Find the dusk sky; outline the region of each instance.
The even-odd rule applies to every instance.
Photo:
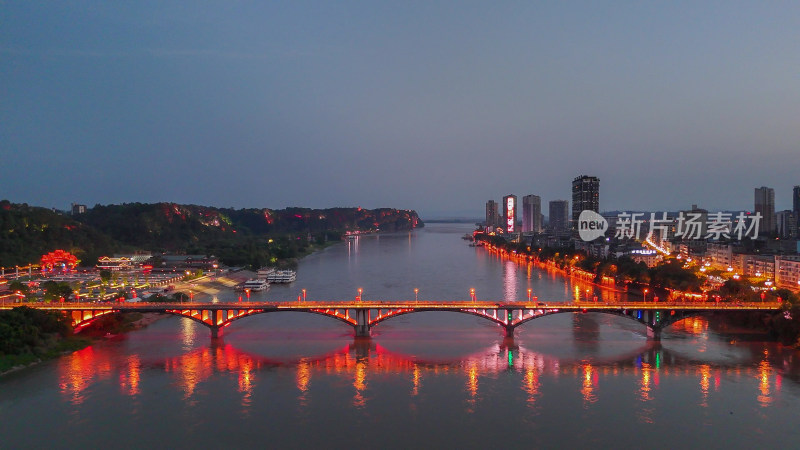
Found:
[[[94,204],[167,201],[226,207],[347,206],[415,208],[424,219],[445,216],[482,217],[485,202],[509,194],[542,196],[544,213],[548,200],[569,199],[571,179],[583,173],[601,178],[600,209],[678,210],[697,204],[709,210],[753,208],[753,188],[764,185],[774,188],[777,210],[790,208],[791,187],[800,183],[800,2],[729,1],[711,2],[444,2],[306,1],[274,2],[6,2],[0,5],[0,199],[67,210],[70,203]]]

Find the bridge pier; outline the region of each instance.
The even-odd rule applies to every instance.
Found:
[[[516,326],[512,325],[513,321],[514,309],[503,309],[504,319],[504,325],[503,325],[505,333],[505,337],[508,338],[513,339]]]
[[[222,337],[223,333],[223,327],[219,325],[221,322],[220,317],[222,312],[218,310],[209,310],[209,319],[211,330],[211,335],[212,339],[216,339]]]
[[[370,337],[369,314],[368,315],[369,310],[360,308],[355,311],[356,315],[355,336],[358,337]]]
[[[661,328],[659,327],[657,328],[648,326],[647,329],[647,334],[648,340],[658,342],[662,341],[661,340]]]

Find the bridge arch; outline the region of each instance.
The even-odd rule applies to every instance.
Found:
[[[709,312],[705,310],[673,310],[667,309],[659,311],[630,309],[628,310],[604,309],[593,309],[590,307],[583,310],[543,310],[541,314],[533,314],[513,322],[506,328],[514,329],[533,320],[552,315],[566,313],[579,314],[590,312],[606,314],[629,319],[644,325],[647,329],[649,335],[653,335],[658,336],[662,330],[684,319],[705,314]],[[640,318],[639,316],[640,311],[642,313]]]
[[[225,327],[238,320],[257,315],[265,314],[282,313],[291,312],[307,314],[313,314],[335,319],[344,323],[350,326],[356,326],[356,321],[346,312],[342,313],[340,309],[333,310],[329,309],[250,309],[244,310],[237,310],[237,313],[222,320],[215,326]],[[201,321],[200,322],[207,326],[212,326],[211,324]],[[197,318],[181,314],[185,317],[189,317],[199,321]]]
[[[414,313],[427,312],[452,312],[473,315],[502,326],[506,326],[506,323],[500,319],[492,315],[482,313],[483,310],[461,309],[445,311],[434,308],[422,308],[416,309],[408,308],[410,309],[389,310],[390,312],[385,315],[380,315],[369,322],[369,326],[372,327],[389,319]],[[504,310],[493,309],[492,311],[499,312]]]
[[[120,313],[117,311],[98,311],[96,312],[92,311],[89,316],[82,315],[82,318],[78,319],[73,314],[72,319],[73,333],[77,334],[90,326],[94,323],[100,318],[108,315],[113,314]]]

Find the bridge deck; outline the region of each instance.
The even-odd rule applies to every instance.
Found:
[[[719,311],[744,310],[779,310],[783,305],[779,302],[748,302],[726,303],[704,302],[537,302],[493,302],[483,301],[475,302],[465,301],[443,302],[419,301],[367,301],[361,302],[311,301],[293,302],[239,302],[217,303],[148,303],[144,302],[106,303],[33,303],[0,305],[0,309],[9,309],[19,306],[27,306],[40,309],[65,311],[76,310],[155,312],[173,310],[211,310],[258,309],[307,311],[321,309],[397,309],[430,310],[500,309],[553,310],[567,311],[632,309],[637,310],[696,310]]]

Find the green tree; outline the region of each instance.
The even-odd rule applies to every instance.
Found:
[[[18,280],[14,280],[9,283],[8,287],[11,292],[18,292],[23,295],[27,296],[29,292],[28,286],[24,283]]]
[[[41,286],[44,291],[44,300],[49,301],[56,301],[62,298],[67,301],[72,294],[73,290],[69,283],[63,282],[45,281]]]
[[[112,275],[111,271],[107,270],[101,270],[99,273],[100,278],[102,283],[107,285],[110,281],[112,277]]]

